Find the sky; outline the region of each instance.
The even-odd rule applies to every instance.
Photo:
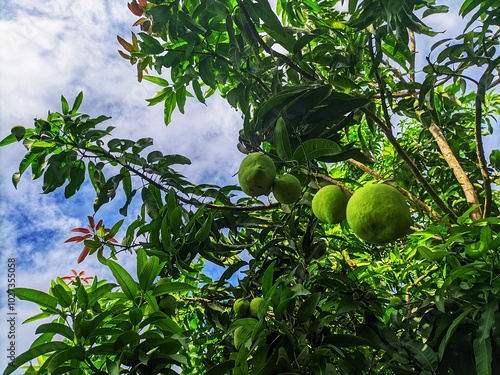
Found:
[[[18,123],[31,128],[35,117],[45,118],[48,110],[59,111],[61,94],[71,103],[80,91],[84,91],[84,101],[79,111],[94,117],[107,114],[113,118],[103,124],[116,126],[113,137],[133,139],[152,137],[155,141],[154,148],[170,154],[178,153],[191,159],[194,164],[178,169],[191,181],[223,185],[236,183],[235,173],[243,156],[236,148],[239,130],[242,126],[241,116],[221,98],[214,96],[204,105],[193,99],[187,102],[185,116],[175,111],[171,125],[164,127],[162,106],[148,107],[145,100],[158,90],[158,86],[146,81],[137,83],[136,68],[118,55],[117,50],[121,48],[116,39],[117,34],[129,40],[136,17],[129,12],[126,0],[114,1],[88,0],[25,0],[16,2],[8,0],[0,4],[0,29],[2,52],[0,59],[0,140],[8,135],[12,126]],[[92,257],[77,265],[81,244],[64,244],[65,240],[71,236],[70,228],[86,226],[86,215],[92,215],[94,191],[87,185],[67,202],[59,193],[47,195],[41,194],[41,180],[31,181],[28,170],[15,190],[11,182],[11,176],[17,169],[24,152],[22,144],[16,144],[0,150],[0,290],[6,290],[8,258],[15,258],[17,286],[48,291],[52,278],[71,274],[72,269],[112,280],[111,274]],[[16,353],[20,354],[27,349],[33,340],[37,323],[22,325],[22,321],[39,312],[35,305],[17,300],[15,305],[17,326]],[[0,369],[6,366],[7,309],[4,293],[0,296]],[[439,15],[428,22],[452,36],[465,25],[459,21],[451,15]],[[113,211],[122,205],[118,201],[115,205],[105,206],[96,215],[97,219],[104,218],[106,226],[112,226]],[[135,257],[122,254],[119,262],[135,276]],[[494,141],[488,140],[490,148]]]

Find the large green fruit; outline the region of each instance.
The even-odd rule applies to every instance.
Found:
[[[301,198],[302,194],[300,181],[294,176],[290,174],[285,174],[287,175],[278,176],[275,180],[272,188],[275,199],[279,202],[285,204],[291,204],[295,202]]]
[[[248,311],[250,306],[250,302],[248,300],[244,299],[241,298],[236,300],[233,305],[233,310],[235,311],[236,315],[240,316],[245,315]]]
[[[176,306],[177,306],[177,302],[175,297],[167,294],[162,298],[160,300],[158,304],[161,311],[163,311],[166,315],[171,316],[175,314]]]
[[[346,210],[347,204],[351,195],[336,185],[328,185],[321,188],[314,196],[312,202],[312,209],[314,214],[320,221],[331,224],[339,223],[346,218]]]
[[[238,173],[238,177],[239,183],[242,189],[247,195],[252,196],[268,195],[271,191],[274,182],[276,177],[276,168],[272,158],[262,153],[256,152],[248,155],[241,162]]]
[[[360,238],[366,242],[374,244],[381,244],[393,241],[407,234],[411,225],[411,215],[405,198],[396,188],[383,184],[375,184],[363,187],[357,190],[347,204],[346,214],[348,223],[353,232]]]
[[[257,297],[253,299],[252,300],[250,303],[250,315],[253,317],[257,317],[260,306],[260,305],[264,300],[264,299],[260,297]]]

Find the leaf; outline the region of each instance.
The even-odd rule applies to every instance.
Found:
[[[300,323],[310,320],[315,311],[319,301],[321,297],[321,292],[317,292],[310,295],[301,305],[298,310],[297,315],[297,322]]]
[[[53,356],[49,362],[47,369],[50,375],[52,373],[56,370],[61,367],[61,365],[68,361],[74,360],[78,360],[82,362],[84,361],[86,357],[84,348],[79,346],[71,347],[64,350],[59,351],[58,353]]]
[[[477,374],[486,375],[492,375],[492,350],[491,341],[489,338],[482,340],[476,338],[473,342],[473,348]]]
[[[164,282],[166,283],[157,284],[153,292],[153,296],[158,296],[163,295],[169,293],[183,292],[194,291],[198,290],[198,288],[187,283],[181,282]]]
[[[18,356],[4,371],[3,375],[8,375],[12,373],[17,369],[27,362],[47,353],[55,351],[60,351],[69,348],[67,344],[60,342],[48,342],[31,348]]]
[[[42,307],[51,308],[49,309],[55,310],[58,303],[58,299],[44,292],[43,292],[27,288],[15,288],[14,292],[17,298],[35,303]]]
[[[228,360],[230,361],[223,362],[216,365],[210,368],[205,374],[206,375],[222,375],[228,373],[234,368],[235,362],[234,360]]]
[[[318,138],[305,141],[294,151],[293,155],[293,159],[297,161],[301,164],[305,164],[306,162],[310,162],[321,157],[330,155],[334,155],[342,151],[340,146],[336,142],[326,139],[322,139]]]
[[[401,342],[403,346],[410,351],[410,352],[423,368],[429,371],[433,372],[437,369],[438,363],[438,355],[428,345],[408,339]]]
[[[4,138],[4,139],[0,141],[0,147],[2,147],[18,141],[18,140],[14,134],[9,134],[9,135]]]
[[[463,320],[475,309],[471,308],[468,308],[457,317],[453,321],[450,325],[446,333],[439,346],[438,351],[439,360],[442,360],[445,351],[448,343],[452,337],[454,333]]]
[[[58,334],[67,338],[70,340],[74,340],[74,334],[73,330],[69,327],[63,324],[59,323],[48,323],[40,325],[36,328],[35,334],[46,333],[51,333]]]
[[[56,297],[60,305],[65,308],[70,306],[72,302],[72,298],[71,293],[66,290],[63,286],[59,284],[55,284],[51,289],[52,294]]]
[[[479,323],[476,336],[480,344],[482,344],[482,342],[490,337],[491,328],[495,322],[495,314],[498,310],[499,306],[499,298],[492,298],[481,310],[481,316],[479,320]],[[490,227],[483,227],[486,228]]]
[[[137,284],[128,272],[120,265],[112,260],[107,260],[106,264],[110,269],[114,276],[116,280],[121,287],[126,296],[131,300],[134,300],[136,296],[138,291]]]
[[[273,138],[275,147],[279,157],[286,161],[291,160],[292,156],[292,151],[288,132],[286,126],[285,122],[282,117],[279,117],[276,123],[276,126],[274,132],[274,136]]]
[[[150,289],[155,279],[158,275],[160,270],[160,265],[159,258],[155,256],[150,256],[147,260],[141,269],[138,276],[139,280],[139,284],[142,290],[146,291]]]
[[[74,114],[76,114],[82,103],[83,99],[83,93],[81,90],[75,99],[75,100],[71,109],[71,113]]]
[[[267,296],[273,285],[274,275],[274,267],[277,261],[273,261],[267,268],[262,278],[262,292],[264,296]]]

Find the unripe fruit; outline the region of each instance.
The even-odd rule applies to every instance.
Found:
[[[302,194],[300,181],[293,175],[289,174],[285,174],[287,175],[278,176],[275,180],[272,188],[275,199],[279,202],[283,204],[291,204],[295,202],[301,198]]]
[[[260,306],[260,305],[264,300],[264,299],[260,297],[257,297],[253,299],[252,300],[250,303],[250,315],[253,317],[257,317]]]
[[[395,188],[391,186],[383,184],[375,184],[362,187],[356,191],[347,204],[346,215],[349,226],[358,237],[366,242],[374,244],[381,244],[394,241],[408,233],[411,225],[411,215],[405,197]]]
[[[250,332],[251,332],[252,328],[248,326],[240,326],[235,329],[234,334],[234,345],[237,350],[242,344],[244,344],[247,339]]]
[[[403,307],[403,302],[400,297],[396,296],[392,296],[390,299],[390,306],[396,309],[399,309]]]
[[[312,209],[314,214],[320,221],[331,224],[339,223],[346,218],[346,210],[347,204],[351,195],[336,185],[328,185],[321,188],[314,196],[312,202]]]
[[[247,155],[241,162],[238,173],[238,180],[242,190],[249,196],[253,196],[268,195],[271,191],[274,182],[276,177],[276,168],[272,158],[262,153],[257,152]]]
[[[158,304],[161,311],[163,311],[166,315],[171,316],[175,314],[175,313],[177,302],[174,296],[170,295],[166,295],[162,298],[161,298]]]
[[[238,299],[234,302],[233,307],[234,312],[235,310],[236,315],[240,316],[245,315],[248,311],[250,307],[250,303],[248,300],[244,299]]]

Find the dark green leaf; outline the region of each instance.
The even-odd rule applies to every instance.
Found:
[[[127,271],[120,265],[112,260],[107,260],[106,264],[110,269],[119,285],[120,285],[122,289],[125,294],[130,300],[134,300],[136,296],[138,291],[137,284]]]

